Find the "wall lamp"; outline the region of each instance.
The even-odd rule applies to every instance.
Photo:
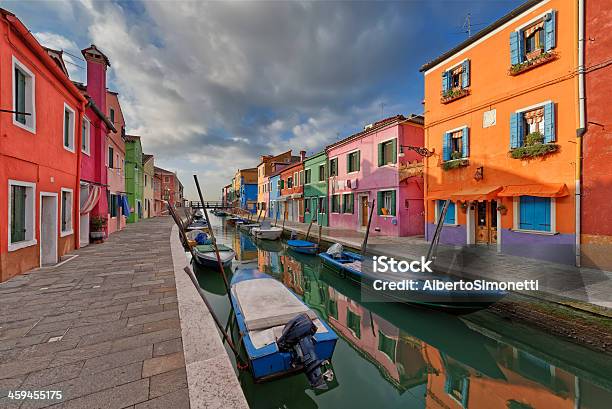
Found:
[[[426,157],[430,157],[435,153],[435,149],[432,149],[431,151],[424,147],[414,146],[410,146],[400,145],[399,157],[403,157],[405,155],[404,152],[404,148],[408,150],[410,150],[414,151],[421,156]]]

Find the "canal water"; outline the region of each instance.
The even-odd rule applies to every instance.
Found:
[[[237,254],[232,269],[257,268],[282,282],[299,296],[329,324],[339,336],[332,363],[336,378],[328,391],[318,394],[311,390],[303,374],[257,385],[248,372],[236,370],[245,395],[251,408],[374,408],[378,409],[395,408],[571,409],[612,408],[612,361],[609,355],[596,353],[525,326],[501,319],[486,310],[460,317],[401,304],[361,302],[360,287],[321,264],[318,257],[292,253],[282,242],[256,241],[234,227],[225,224],[224,219],[211,215],[211,220],[218,241],[234,248]],[[237,334],[235,320],[231,319],[229,302],[221,276],[214,271],[194,266],[200,285],[208,295],[216,314]],[[230,349],[226,346],[229,355],[236,363]]]

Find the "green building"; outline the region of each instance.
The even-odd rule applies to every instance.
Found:
[[[131,223],[137,222],[143,218],[144,172],[142,158],[142,149],[140,137],[133,135],[126,135],[125,179],[125,184],[130,210],[130,215],[127,221]]]
[[[305,180],[304,185],[304,219],[305,223],[310,223],[311,219],[323,226],[328,226],[328,190],[327,167],[327,156],[325,150],[304,160],[304,176]]]

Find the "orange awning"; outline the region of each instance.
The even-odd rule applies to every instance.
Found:
[[[502,186],[480,186],[462,190],[452,194],[450,198],[453,200],[470,201],[477,201],[490,200],[496,197],[498,192],[502,190]]]
[[[427,196],[427,199],[437,200],[440,199],[450,199],[450,196],[457,190],[451,189],[447,190],[444,190],[430,191]]]
[[[503,197],[526,196],[549,197],[560,197],[567,196],[569,193],[566,184],[531,184],[527,185],[511,185],[505,186],[498,194],[498,196]]]

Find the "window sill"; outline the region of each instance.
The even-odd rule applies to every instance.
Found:
[[[33,134],[36,134],[36,130],[35,126],[30,126],[20,123],[22,122],[16,121],[13,117],[13,124],[18,127],[23,129]]]
[[[64,237],[72,235],[75,232],[72,230],[68,230],[70,231],[61,231],[60,233],[60,237]]]
[[[378,215],[379,217],[386,218],[394,218],[397,216],[393,215]]]
[[[66,145],[63,145],[63,148],[67,151],[72,152],[70,153],[75,153],[75,152],[74,148],[67,147]]]
[[[467,158],[459,158],[461,159],[456,159],[445,161],[442,164],[443,169],[446,171],[454,169],[461,167],[467,167],[469,164],[469,159]]]
[[[16,242],[8,245],[8,251],[10,252],[33,246],[37,244],[37,239],[32,239],[34,240]]]
[[[461,88],[455,91],[451,91],[446,94],[442,93],[440,101],[443,104],[447,104],[451,102],[462,98],[469,95],[470,93],[470,89],[468,88]]]
[[[358,169],[357,171],[347,172],[347,175],[351,175],[356,174],[360,172]]]
[[[539,56],[529,60],[511,66],[509,70],[509,76],[515,76],[523,73],[541,65],[545,64],[558,58],[558,54],[553,51],[549,51],[544,53]]]
[[[542,235],[545,236],[553,236],[558,234],[560,233],[554,232],[550,232],[534,230],[518,229],[511,229],[512,232],[528,234]]]

